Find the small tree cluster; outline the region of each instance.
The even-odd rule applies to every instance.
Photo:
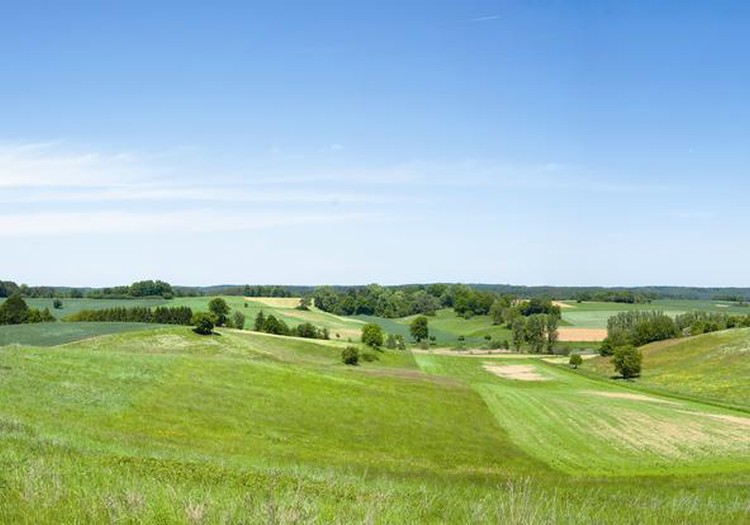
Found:
[[[357,348],[353,346],[348,346],[342,350],[341,355],[341,359],[344,364],[354,366],[358,365],[359,359],[359,352]]]
[[[191,323],[194,327],[193,331],[198,334],[203,335],[211,335],[215,326],[215,316],[209,312],[197,312],[192,316]]]
[[[31,323],[52,322],[57,320],[50,312],[48,308],[41,310],[30,308],[23,299],[20,294],[16,293],[8,298],[0,306],[0,325],[23,324]]]
[[[282,320],[273,315],[267,315],[261,310],[257,315],[254,322],[254,331],[277,335],[290,336],[315,339],[330,339],[330,334],[328,328],[320,328],[308,322],[303,323],[295,327],[291,328]]]
[[[82,310],[71,315],[65,319],[69,321],[90,322],[133,322],[163,324],[188,325],[192,324],[193,313],[191,309],[185,306],[175,307],[168,307],[160,306],[153,309],[146,307],[121,307],[107,308],[96,310]]]
[[[558,331],[559,317],[554,314],[535,314],[528,317],[518,316],[514,318],[511,324],[513,349],[518,353],[524,344],[528,345],[532,353],[552,353],[558,338]]]

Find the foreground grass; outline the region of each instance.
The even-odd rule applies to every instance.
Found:
[[[607,389],[605,385],[538,363],[540,370],[556,379],[540,385],[523,385],[488,374],[477,359],[385,352],[380,361],[353,368],[339,364],[338,355],[344,343],[308,341],[226,330],[220,336],[200,337],[181,326],[143,332],[118,334],[53,348],[3,347],[0,356],[0,523],[114,522],[181,523],[292,523],[296,522],[381,523],[445,522],[454,523],[743,523],[749,510],[747,465],[742,450],[690,451],[696,457],[672,458],[675,470],[662,469],[659,457],[619,451],[604,435],[592,435],[569,420],[603,416],[595,411],[610,407],[602,397],[581,408],[581,388]],[[657,414],[641,402],[616,408],[618,412]],[[735,458],[735,467],[723,461],[727,452]],[[688,410],[702,411],[705,407],[689,405]],[[627,462],[627,468],[607,464]]]

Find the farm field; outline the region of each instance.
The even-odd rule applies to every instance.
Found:
[[[702,311],[728,314],[733,315],[745,315],[750,314],[750,308],[738,306],[734,303],[719,301],[673,300],[656,300],[650,303],[639,304],[587,302],[579,303],[572,301],[563,302],[569,306],[561,309],[562,319],[571,326],[582,328],[606,328],[608,318],[622,311],[643,310],[659,310],[671,316],[675,316],[691,311]]]
[[[573,302],[563,302],[559,340],[562,347],[579,348],[594,348],[606,335],[605,331],[608,318],[622,311],[635,310],[661,310],[672,316],[695,310],[744,315],[750,314],[750,309],[730,303],[717,301],[673,301],[669,300],[635,305],[619,303]],[[399,334],[409,339],[409,324],[415,316],[393,319],[362,315],[347,317],[330,314],[313,307],[306,311],[296,309],[300,298],[247,298],[236,296],[222,296],[231,308],[246,314],[246,328],[251,328],[255,316],[261,311],[275,316],[293,327],[305,322],[328,328],[333,339],[358,341],[363,324],[370,322],[379,324],[388,333]],[[497,341],[512,339],[511,331],[502,326],[493,325],[490,316],[478,315],[467,319],[458,316],[450,309],[441,309],[433,316],[429,316],[430,332],[439,346],[454,346],[458,344],[458,338],[462,336],[467,346],[478,346],[484,343],[486,335]],[[65,299],[61,310],[52,309],[52,299],[27,299],[28,306],[41,309],[47,307],[59,320],[84,309],[144,306],[153,308],[159,306],[187,306],[196,311],[207,310],[211,297],[184,297],[171,300],[157,299]],[[25,339],[31,344],[47,344],[43,338],[37,339]],[[0,344],[9,339],[3,334],[7,327],[0,327]],[[78,331],[78,339],[90,336],[84,331]],[[67,333],[74,334],[75,330],[68,328]]]
[[[747,517],[750,482],[750,447],[747,414],[691,401],[635,392],[607,379],[584,376],[538,359],[482,359],[388,351],[378,361],[351,368],[340,363],[339,353],[346,342],[312,341],[224,329],[216,336],[199,336],[182,326],[108,335],[52,348],[5,346],[0,352],[0,522],[57,523],[61,515],[73,522],[129,521],[198,523],[323,521],[408,523],[414,521],[536,523],[651,523],[684,522],[741,523]],[[500,376],[486,365],[511,367],[512,375],[544,379],[530,381]]]
[[[158,328],[163,325],[139,323],[121,323],[83,322],[56,322],[54,323],[44,323],[0,326],[0,346],[16,344],[30,346],[53,346],[94,337],[122,332],[145,330]]]

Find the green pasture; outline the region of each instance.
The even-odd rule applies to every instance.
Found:
[[[750,470],[747,439],[735,430],[738,413],[690,401],[654,396],[655,401],[601,396],[592,392],[622,394],[632,392],[608,380],[585,377],[539,359],[464,358],[394,351],[383,352],[379,361],[349,368],[339,362],[343,341],[313,341],[225,329],[215,336],[198,336],[185,327],[159,327],[146,331],[113,334],[50,348],[0,347],[0,517],[1,523],[258,523],[330,522],[335,523],[740,523],[747,517]],[[549,381],[526,382],[498,377],[484,370],[484,364],[530,365]],[[670,440],[665,430],[675,426],[685,433]]]
[[[734,405],[750,410],[750,329],[734,329],[688,338],[657,342],[642,347],[643,355],[643,372],[637,383],[640,387]],[[613,374],[611,358],[596,358],[585,363],[584,367],[607,377]]]
[[[425,371],[443,376],[463,378],[482,396],[501,427],[508,432],[512,441],[527,453],[553,468],[572,475],[613,476],[664,475],[750,471],[750,419],[747,415],[687,401],[637,393],[617,385],[585,377],[539,359],[500,359],[417,355],[417,361]],[[499,377],[484,369],[485,365],[505,367],[525,366],[536,372],[543,380],[526,381]]]

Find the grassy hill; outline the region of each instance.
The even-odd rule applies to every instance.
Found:
[[[197,336],[184,326],[105,336],[51,348],[0,347],[0,523],[109,522],[231,523],[356,522],[650,523],[685,522],[739,523],[746,517],[750,470],[750,446],[743,430],[746,419],[734,412],[687,401],[676,407],[668,400],[631,398],[626,389],[535,360],[456,357],[393,351],[382,354],[380,361],[350,368],[339,362],[342,341],[313,341],[226,330],[215,336]],[[485,366],[528,366],[547,381],[525,381],[498,377]],[[684,429],[685,435],[666,434],[666,429]]]
[[[690,338],[656,342],[643,347],[643,373],[636,383],[641,386],[714,401],[742,406],[750,409],[750,333],[750,329],[737,329],[705,334]],[[597,358],[586,363],[586,368],[590,368],[604,375],[611,375],[613,371],[610,358]]]

